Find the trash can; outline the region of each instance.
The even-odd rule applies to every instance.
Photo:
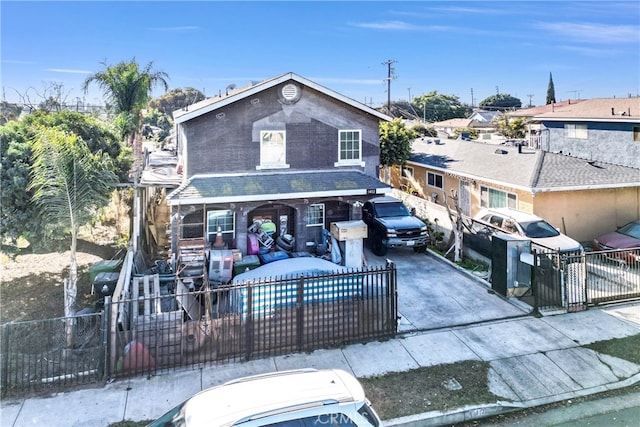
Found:
[[[104,298],[107,296],[112,296],[115,290],[119,276],[119,272],[101,272],[96,277],[92,285],[92,289],[95,300],[95,304],[96,310],[101,310],[104,306]]]
[[[98,275],[103,272],[115,272],[119,270],[122,264],[122,260],[103,260],[95,263],[90,266],[88,270],[89,278],[90,283],[94,283]]]

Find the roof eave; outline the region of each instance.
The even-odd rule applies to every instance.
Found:
[[[261,82],[243,91],[230,95],[210,104],[194,110],[185,113],[175,118],[175,123],[180,124],[215,110],[226,106],[237,101],[273,87],[286,81],[290,80],[294,80],[315,90],[337,99],[360,110],[386,121],[393,121],[391,117],[350,98],[343,95],[296,74],[289,72],[278,77]]]

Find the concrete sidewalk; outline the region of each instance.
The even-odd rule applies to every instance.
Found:
[[[425,332],[403,334],[390,341],[351,345],[341,349],[319,350],[309,354],[297,354],[191,370],[176,371],[146,379],[134,379],[108,384],[104,388],[80,390],[48,397],[2,402],[0,426],[92,426],[105,427],[110,423],[125,420],[152,420],[198,391],[237,377],[273,371],[307,367],[320,368],[343,368],[358,377],[367,377],[386,373],[467,360],[482,360],[490,363],[489,386],[491,391],[503,399],[495,404],[464,408],[443,413],[436,411],[394,420],[384,420],[387,426],[417,426],[449,424],[502,412],[506,409],[529,407],[626,386],[640,381],[640,366],[626,361],[594,352],[581,346],[592,342],[633,335],[640,333],[640,302],[542,318],[522,317]]]
[[[528,315],[528,310],[490,291],[487,283],[435,256],[399,250],[388,253],[398,268],[398,306],[400,317],[399,334],[394,340],[351,345],[340,349],[318,350],[308,354],[295,354],[258,360],[164,373],[147,379],[138,378],[113,382],[101,388],[80,390],[39,398],[1,402],[0,427],[43,426],[87,426],[106,427],[110,423],[126,420],[136,421],[154,419],[200,390],[243,376],[297,368],[342,368],[360,378],[468,360],[482,360],[490,363],[488,388],[502,400],[494,404],[453,410],[446,413],[432,412],[384,422],[390,426],[418,426],[450,424],[515,408],[534,406],[633,384],[640,380],[640,366],[588,350],[581,346],[597,341],[640,334],[640,303],[594,308],[581,312],[538,318]],[[369,264],[383,264],[387,260],[366,252]]]

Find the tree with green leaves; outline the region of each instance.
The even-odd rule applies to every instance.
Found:
[[[479,107],[486,110],[495,111],[504,111],[516,109],[520,108],[522,104],[521,100],[508,94],[502,94],[498,93],[500,94],[493,95],[483,100],[479,103]]]
[[[33,164],[31,168],[31,182],[27,189],[33,192],[32,199],[40,214],[45,220],[46,227],[62,230],[71,237],[69,278],[65,283],[64,295],[65,317],[74,315],[77,290],[77,241],[80,227],[90,222],[99,207],[106,205],[117,180],[111,160],[108,156],[102,153],[95,154],[90,151],[87,145],[75,135],[60,129],[52,128],[40,128],[33,143]]]
[[[473,112],[469,106],[462,104],[458,97],[454,95],[439,94],[436,90],[413,98],[412,103],[420,118],[427,122],[435,122],[447,120],[454,118],[463,118],[467,117]]]
[[[52,247],[60,237],[43,228],[42,221],[32,201],[32,191],[28,189],[30,181],[30,166],[34,163],[32,146],[41,128],[56,129],[76,135],[78,143],[84,143],[92,154],[104,154],[111,158],[114,170],[122,183],[126,180],[132,161],[131,150],[122,146],[117,137],[99,119],[79,113],[66,111],[51,113],[37,111],[18,121],[12,121],[0,127],[0,194],[2,202],[0,206],[0,239],[14,243],[20,237],[25,238],[34,248]]]
[[[110,66],[103,62],[105,69],[88,77],[83,84],[83,88],[86,93],[90,84],[95,82],[99,85],[108,102],[112,104],[117,115],[114,124],[123,139],[127,140],[129,146],[133,147],[135,161],[138,163],[137,168],[141,167],[142,161],[142,143],[140,137],[142,122],[141,111],[148,103],[152,90],[159,85],[168,91],[167,76],[166,72],[153,70],[153,62],[148,63],[144,68],[140,68],[134,57],[131,61],[123,61],[115,65]]]
[[[399,117],[389,122],[382,122],[380,125],[380,166],[385,167],[386,180],[390,180],[389,173],[389,167],[393,165],[404,166],[412,152],[412,142],[416,136],[413,130],[406,127],[404,122]]]
[[[492,122],[496,128],[497,132],[504,136],[505,138],[516,139],[524,138],[526,131],[526,122],[524,118],[520,117],[511,117],[508,113],[504,112],[495,117]]]
[[[546,102],[547,106],[549,104],[556,103],[555,90],[551,72],[549,74],[549,79],[546,97]]]
[[[172,119],[172,113],[177,110],[179,110],[197,102],[204,100],[205,96],[202,92],[197,89],[190,87],[185,87],[184,89],[178,88],[173,89],[161,96],[150,100],[149,104],[149,108],[156,109],[158,110]]]
[[[18,119],[21,113],[23,108],[14,103],[10,103],[6,101],[0,101],[0,125],[3,125],[10,121]]]

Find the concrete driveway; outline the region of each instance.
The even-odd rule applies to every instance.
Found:
[[[511,303],[501,296],[492,292],[489,286],[483,281],[461,270],[454,265],[431,253],[424,254],[416,253],[411,249],[397,248],[388,251],[386,257],[378,257],[365,248],[365,255],[369,265],[384,264],[388,258],[397,265],[398,295],[398,308],[400,317],[399,332],[404,333],[413,331],[443,328],[526,315],[526,311]]]

